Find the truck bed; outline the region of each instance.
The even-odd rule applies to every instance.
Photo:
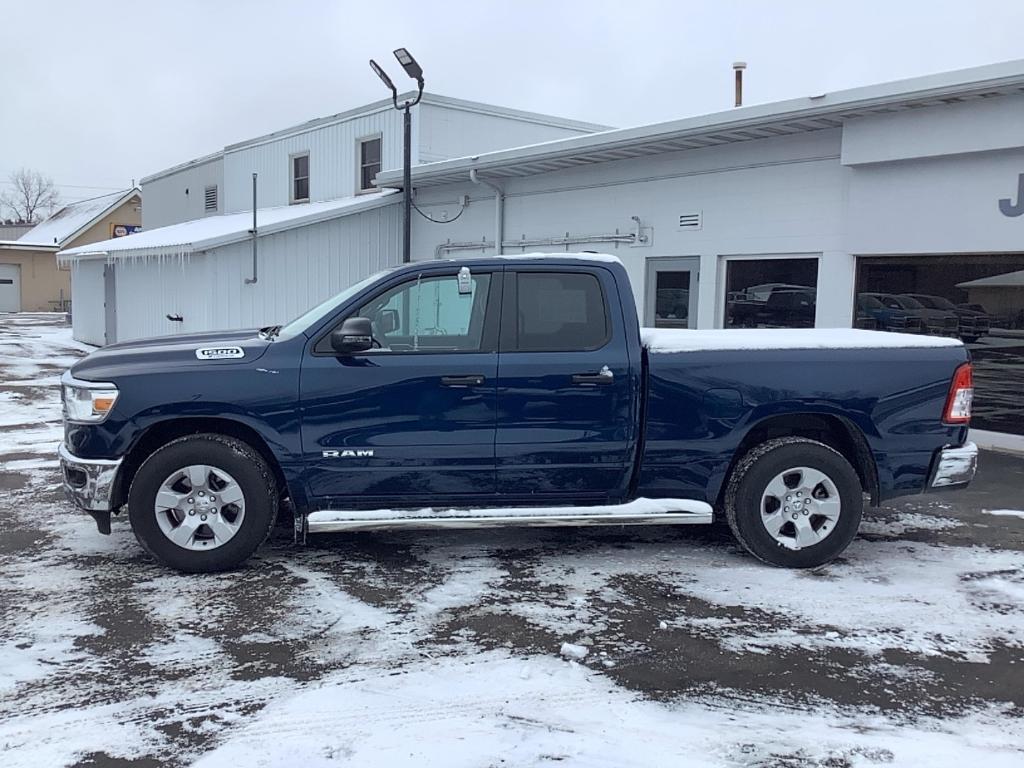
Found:
[[[964,444],[967,428],[941,423],[951,377],[958,366],[969,359],[965,346],[955,339],[852,329],[772,329],[678,330],[641,328],[647,379],[645,438],[636,493],[698,499],[716,504],[729,469],[745,439],[757,428],[771,429],[772,419],[781,424],[774,436],[782,436],[800,423],[840,426],[871,455],[877,468],[876,486],[878,499],[924,490],[936,451],[940,448]]]

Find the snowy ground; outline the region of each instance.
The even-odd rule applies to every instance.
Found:
[[[1024,743],[1024,461],[986,452],[976,486],[964,493],[914,498],[869,512],[861,535],[841,561],[810,573],[767,569],[745,556],[721,529],[673,528],[434,532],[325,536],[299,551],[282,532],[242,572],[184,577],[157,567],[144,556],[122,520],[107,538],[63,500],[53,451],[60,438],[57,375],[82,351],[51,315],[0,317],[0,765],[16,766],[369,766],[703,766],[786,767],[1023,765]]]

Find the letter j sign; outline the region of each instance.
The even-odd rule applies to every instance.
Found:
[[[1024,215],[1024,172],[1018,176],[1017,199],[1015,203],[1009,198],[1004,198],[999,200],[999,209],[1004,216],[1011,217],[1016,217]]]

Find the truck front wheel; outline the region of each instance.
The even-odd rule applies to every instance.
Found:
[[[840,453],[820,442],[804,438],[791,437],[770,440],[755,447],[742,458],[730,477],[725,499],[726,518],[735,537],[754,556],[767,563],[781,567],[804,568],[816,567],[832,560],[843,552],[856,535],[862,515],[863,493],[857,472]]]
[[[183,572],[213,572],[233,568],[249,557],[266,539],[274,523],[277,506],[277,495],[273,473],[259,453],[246,443],[230,437],[214,434],[196,434],[177,439],[158,449],[141,465],[131,484],[128,500],[128,514],[135,537],[149,553],[163,563]]]

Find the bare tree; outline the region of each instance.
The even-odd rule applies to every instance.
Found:
[[[12,212],[15,220],[30,223],[37,223],[44,215],[48,215],[60,205],[60,195],[52,179],[42,175],[39,171],[23,168],[11,173],[9,180],[11,189],[0,194],[0,207],[6,207]]]

